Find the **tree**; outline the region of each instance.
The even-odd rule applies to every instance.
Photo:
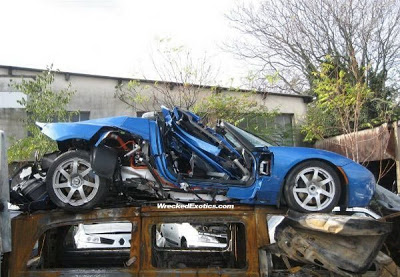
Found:
[[[372,99],[373,93],[364,82],[360,79],[354,83],[348,80],[351,76],[331,63],[326,62],[322,64],[320,71],[315,73],[314,89],[317,99],[310,107],[310,111],[307,115],[307,121],[304,126],[304,130],[306,134],[306,140],[321,139],[328,135],[339,134],[346,134],[350,140],[350,144],[346,149],[347,156],[360,163],[358,156],[359,151],[358,149],[357,136],[359,129],[368,124],[368,119],[365,115],[366,102]]]
[[[267,140],[271,140],[271,136],[276,136],[278,131],[274,128],[263,128],[255,121],[259,118],[262,118],[264,122],[273,120],[278,113],[278,110],[269,111],[267,108],[260,105],[253,97],[253,92],[234,92],[234,94],[224,93],[216,93],[214,88],[214,92],[197,103],[194,108],[195,112],[203,116],[203,118],[208,124],[213,125],[219,120],[221,119],[237,126],[241,125],[242,122],[246,120],[249,124],[247,124],[246,130],[259,135]]]
[[[309,90],[312,95],[315,77],[313,73],[317,71],[320,64],[324,63],[327,55],[331,56],[335,65],[349,74],[353,80],[361,81],[372,88],[377,97],[395,99],[399,90],[398,82],[400,73],[398,66],[400,59],[400,2],[396,0],[354,0],[350,1],[332,0],[264,0],[259,4],[245,4],[239,5],[227,15],[234,27],[241,33],[241,37],[229,46],[230,50],[241,58],[245,58],[256,67],[259,78],[259,87],[266,83],[264,77],[273,74],[278,74],[280,81],[269,88],[283,92],[302,93]]]
[[[303,126],[303,131],[306,135],[305,139],[311,141],[340,134],[342,135],[330,141],[333,147],[339,152],[359,163],[366,165],[371,157],[377,157],[379,164],[378,181],[388,173],[395,164],[383,160],[385,150],[390,139],[390,135],[384,136],[387,132],[387,124],[382,125],[376,132],[372,133],[375,137],[359,136],[361,129],[372,127],[368,114],[368,104],[375,101],[375,94],[363,81],[362,75],[359,80],[354,80],[352,75],[336,66],[331,61],[329,56],[327,61],[321,65],[320,71],[314,73],[315,78],[313,86],[317,99],[309,105],[306,122]],[[379,141],[378,145],[371,147],[367,147],[367,140]],[[382,98],[378,102],[385,102]]]
[[[216,72],[212,66],[206,54],[197,59],[191,50],[181,45],[174,45],[170,39],[161,39],[155,52],[152,57],[153,67],[157,77],[158,81],[153,81],[145,78],[143,81],[133,80],[128,83],[117,86],[115,96],[128,105],[135,109],[152,110],[158,110],[161,105],[171,108],[178,106],[187,109],[191,109],[196,103],[202,90],[206,89],[215,82]]]
[[[28,135],[27,137],[16,141],[8,148],[8,157],[9,161],[16,161],[27,160],[33,157],[33,152],[38,151],[40,155],[57,149],[56,143],[40,132],[40,130],[35,124],[35,122],[54,122],[55,120],[62,121],[68,119],[71,114],[65,109],[74,93],[71,89],[70,85],[65,89],[58,91],[53,91],[52,86],[55,76],[51,66],[46,70],[39,74],[33,79],[23,79],[20,83],[12,82],[11,85],[19,91],[23,92],[27,96],[17,102],[24,107],[27,115],[24,125]]]
[[[273,133],[278,136],[277,129],[271,128],[267,129],[258,125],[257,119],[269,120],[273,120],[278,111],[269,111],[264,107],[258,104],[256,100],[252,99],[252,92],[242,93],[233,89],[227,93],[220,92],[220,87],[216,86],[209,86],[215,82],[217,73],[213,68],[208,57],[204,55],[200,58],[195,58],[191,50],[181,46],[174,46],[169,38],[160,41],[156,54],[153,57],[153,66],[160,81],[144,80],[133,80],[127,83],[117,86],[115,96],[135,110],[144,111],[159,110],[160,105],[164,105],[171,109],[176,106],[189,110],[193,110],[197,113],[205,117],[206,121],[211,124],[215,123],[217,119],[221,119],[237,125],[245,120],[249,122],[247,130],[258,134],[265,137]],[[268,80],[275,81],[275,76],[270,76]],[[293,138],[292,134],[279,134],[279,136],[292,136]]]

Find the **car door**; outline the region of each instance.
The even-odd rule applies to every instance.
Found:
[[[164,121],[162,126],[151,131],[153,137],[151,140],[153,155],[156,160],[157,166],[160,171],[161,175],[171,181],[184,180],[189,183],[204,184],[204,185],[216,183],[231,184],[246,184],[249,177],[249,172],[242,167],[241,162],[242,156],[223,136],[217,133],[212,129],[202,124],[199,117],[193,113],[176,108],[173,111],[163,108]],[[182,166],[177,169],[170,165],[177,163],[177,159]],[[170,159],[174,156],[178,157],[174,162]],[[202,173],[196,175],[196,171]]]

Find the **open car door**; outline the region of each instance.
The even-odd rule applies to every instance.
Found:
[[[201,121],[200,117],[190,112],[176,108],[172,111],[162,106],[162,111],[165,122],[164,130],[162,132],[167,170],[175,176],[176,180],[187,180],[191,182],[232,184],[241,185],[250,185],[252,174],[252,164],[247,164],[245,159],[237,147],[228,142],[223,135],[204,125]]]

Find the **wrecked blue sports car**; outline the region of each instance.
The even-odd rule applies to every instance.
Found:
[[[344,207],[367,206],[375,190],[375,178],[367,169],[347,158],[330,152],[307,148],[271,146],[261,139],[229,123],[221,122],[213,129],[204,125],[200,117],[188,111],[177,108],[171,111],[163,106],[161,114],[153,113],[145,118],[121,117],[106,118],[73,123],[37,123],[43,133],[58,143],[59,151],[50,159],[46,157],[48,166],[42,166],[46,171],[46,186],[48,195],[53,203],[66,210],[77,211],[103,205],[105,197],[112,195],[124,196],[128,199],[166,199],[183,202],[234,203],[273,205],[287,204],[290,208],[303,212],[328,212],[338,205]]]

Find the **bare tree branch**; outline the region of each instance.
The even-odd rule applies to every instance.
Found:
[[[277,72],[281,78],[280,84],[274,87],[282,92],[291,93],[301,93],[311,88],[313,83],[313,78],[312,74],[325,59],[326,55],[334,57],[339,65],[347,69],[354,76],[354,80],[358,80],[363,75],[367,84],[370,76],[377,76],[382,73],[386,83],[395,84],[399,77],[399,70],[390,70],[400,65],[400,0],[355,0],[351,1],[329,0],[264,0],[259,4],[240,4],[226,16],[234,26],[243,36],[226,47],[238,57],[248,60],[258,68],[259,88],[261,83],[265,81],[265,76]],[[363,74],[367,67],[373,74]]]

